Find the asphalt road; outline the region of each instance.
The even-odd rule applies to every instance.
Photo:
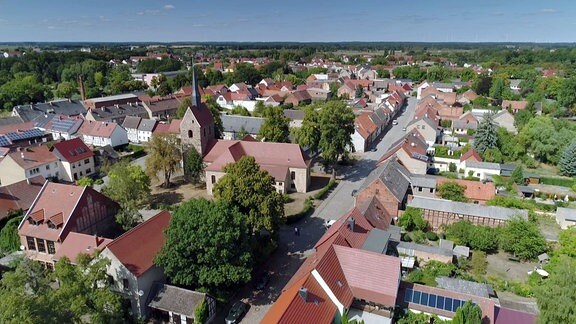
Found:
[[[402,130],[413,118],[416,107],[416,98],[410,97],[403,113],[397,117],[398,125],[391,126],[377,145],[377,150],[373,152],[369,151],[358,155],[359,159],[354,166],[342,168],[338,176],[341,180],[338,185],[315,211],[311,217],[303,219],[296,224],[281,227],[280,232],[279,247],[263,268],[271,273],[271,279],[269,285],[263,291],[255,292],[251,284],[238,292],[232,302],[240,299],[249,303],[251,307],[241,323],[259,323],[272,304],[280,294],[281,290],[296,271],[305,258],[312,253],[314,245],[325,232],[324,222],[329,219],[337,219],[353,207],[354,200],[351,194],[353,189],[358,189],[364,180],[374,168],[379,158],[389,149],[391,144],[400,139],[406,133]],[[222,306],[215,321],[222,324],[230,305]],[[295,225],[300,229],[300,236],[294,236],[294,230]]]

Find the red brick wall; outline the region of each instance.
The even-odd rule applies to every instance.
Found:
[[[376,180],[363,190],[357,194],[356,202],[357,206],[369,201],[374,195],[380,202],[384,208],[392,217],[396,217],[398,213],[399,204],[397,200],[393,194],[382,184],[380,180]]]

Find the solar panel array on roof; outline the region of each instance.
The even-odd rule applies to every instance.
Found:
[[[12,143],[8,137],[4,135],[0,135],[0,147],[9,146],[12,144]]]
[[[53,131],[62,132],[66,132],[77,122],[74,120],[70,119],[66,119],[62,120],[58,118],[54,118],[52,122],[52,129]]]
[[[404,300],[406,302],[418,304],[424,306],[438,309],[450,312],[456,312],[456,309],[461,306],[466,302],[459,299],[441,296],[434,294],[427,293],[418,291],[411,289],[406,289]]]
[[[15,133],[10,133],[4,134],[12,141],[14,141],[26,139],[43,136],[44,134],[45,133],[41,130],[37,129],[32,129],[21,132]]]

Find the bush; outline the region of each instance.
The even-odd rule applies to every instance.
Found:
[[[426,238],[431,241],[437,241],[439,238],[437,234],[433,232],[432,233],[431,231],[426,233]]]
[[[481,251],[473,251],[470,263],[471,271],[475,276],[481,276],[486,274],[487,268],[488,263],[487,262],[486,253]]]
[[[412,239],[414,243],[420,244],[425,243],[426,235],[423,231],[419,230],[418,230],[412,233]]]
[[[318,192],[313,196],[314,199],[319,200],[323,199],[328,192],[336,185],[336,181],[333,179],[331,179],[328,184],[324,187]]]
[[[94,184],[99,185],[105,184],[104,183],[103,179],[99,178],[100,179],[96,179],[94,182]]]
[[[195,316],[194,323],[203,323],[207,320],[208,314],[208,308],[206,303],[203,299],[196,307],[194,313]]]
[[[422,210],[417,208],[407,207],[405,211],[400,218],[398,224],[406,230],[409,231],[418,230],[422,231],[428,228],[428,222],[422,218]]]
[[[430,286],[438,286],[434,278],[441,276],[445,276],[450,277],[456,269],[455,265],[451,263],[443,263],[438,261],[432,260],[427,263],[421,268],[411,272],[407,277],[407,281],[414,283],[419,283],[424,284]]]
[[[455,173],[457,171],[457,167],[455,163],[451,162],[449,164],[449,170],[451,173]]]
[[[545,177],[541,177],[540,179],[540,183],[542,184],[560,186],[564,187],[571,188],[576,185],[574,179],[566,178],[561,178]]]

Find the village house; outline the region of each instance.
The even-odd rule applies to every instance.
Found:
[[[137,95],[129,93],[130,94],[122,94],[103,97],[91,98],[83,101],[86,108],[86,110],[97,109],[105,107],[109,107],[117,105],[126,105],[130,103],[134,104],[139,102],[139,99]]]
[[[399,140],[391,145],[389,150],[382,156],[378,162],[380,164],[395,156],[408,171],[413,174],[426,174],[429,168],[433,167],[433,164],[428,151],[428,146],[423,137],[417,130],[408,133]]]
[[[433,116],[424,115],[420,118],[412,120],[406,127],[406,131],[409,132],[418,131],[422,135],[428,146],[432,146],[439,141],[440,135],[438,120]]]
[[[99,122],[86,120],[82,125],[78,131],[78,134],[82,135],[82,139],[86,145],[101,146],[109,145],[115,147],[123,145],[128,143],[128,138],[127,131],[118,124],[111,122]]]
[[[51,133],[54,140],[63,139],[68,140],[74,137],[84,121],[84,119],[80,116],[74,116],[70,117],[62,115],[55,115],[43,128],[47,133]]]
[[[41,129],[35,127],[33,122],[25,122],[27,123],[9,124],[0,126],[0,147],[12,148],[19,147],[25,147],[39,143],[43,143],[52,139],[51,134],[45,132]]]
[[[189,290],[174,286],[160,283],[155,283],[152,290],[150,301],[148,305],[151,311],[151,317],[153,320],[160,321],[164,323],[179,323],[183,324],[190,323],[198,323],[200,319],[196,319],[195,311],[200,303],[204,302],[207,308],[207,312],[205,322],[210,324],[216,316],[216,299],[208,294]]]
[[[431,227],[434,231],[441,230],[442,225],[449,225],[462,220],[467,220],[477,225],[496,227],[503,224],[514,217],[520,217],[524,219],[528,219],[528,211],[501,207],[497,206],[487,206],[471,203],[465,203],[433,198],[415,196],[411,201],[407,203],[408,207],[423,209],[423,218],[428,221]]]
[[[226,115],[222,114],[221,118],[224,131],[223,130],[222,138],[225,140],[233,140],[242,139],[245,135],[249,135],[255,138],[258,136],[261,127],[264,122],[264,118],[243,116],[233,115]],[[242,134],[241,138],[238,137]]]
[[[156,98],[157,97],[152,98],[148,101],[142,101],[142,105],[149,115],[146,118],[166,121],[172,117],[176,116],[177,110],[181,102],[179,98],[173,95],[169,95],[171,96]]]
[[[469,180],[457,179],[449,179],[441,177],[437,177],[437,185],[439,186],[443,184],[448,182],[452,182],[464,187],[465,186],[464,195],[471,203],[485,205],[487,201],[495,197],[497,193],[494,183],[490,182],[482,182]]]
[[[116,233],[118,229],[114,218],[119,209],[119,205],[90,187],[84,187],[46,182],[20,224],[18,231],[26,256],[31,259],[42,263],[49,268],[53,268],[53,257],[71,232],[75,232],[93,236],[100,235],[107,237]]]
[[[4,186],[35,177],[40,175],[46,179],[59,178],[61,173],[59,158],[45,145],[40,145],[23,148],[19,148],[4,155],[0,162],[0,184]]]
[[[502,103],[502,108],[505,109],[510,110],[515,115],[518,111],[526,109],[526,108],[529,102],[525,101],[504,100]]]
[[[12,112],[12,116],[20,117],[25,122],[33,122],[34,126],[42,129],[54,116],[61,115],[70,117],[83,115],[86,111],[86,109],[81,101],[73,100],[63,99],[61,100],[55,100],[44,103],[40,103],[25,105],[15,106]]]
[[[309,91],[303,90],[299,90],[301,91],[295,91],[290,94],[285,98],[284,103],[287,104],[291,104],[295,107],[302,105],[310,104],[312,102],[312,98],[308,92]]]
[[[154,130],[157,124],[157,121],[152,119],[142,119],[139,124],[137,131],[137,137],[138,143],[145,143],[149,142],[152,136]]]
[[[206,187],[208,194],[212,195],[213,186],[219,179],[225,175],[223,168],[229,163],[234,163],[244,156],[252,156],[262,169],[268,172],[275,180],[275,188],[280,193],[287,193],[292,191],[301,192],[307,192],[310,182],[310,163],[311,159],[304,153],[298,144],[265,142],[234,140],[217,140],[212,142],[212,146],[204,157],[204,161],[206,165],[205,169]]]
[[[130,102],[126,104],[118,104],[110,106],[102,106],[98,108],[88,109],[84,116],[85,120],[89,121],[104,122],[112,122],[122,124],[124,120],[127,116],[134,116],[138,117],[145,118],[149,117],[149,113],[141,102]]]
[[[74,182],[85,176],[90,176],[94,174],[96,170],[95,167],[94,154],[79,137],[71,140],[54,143],[50,150],[57,156],[61,164],[60,171],[58,178],[68,182]]]
[[[4,186],[0,186],[0,220],[1,220],[7,217],[12,213],[20,211],[25,213],[30,208],[41,189],[44,184],[45,179],[40,175]]]
[[[499,127],[503,127],[509,132],[513,134],[517,134],[517,129],[515,125],[515,121],[514,117],[511,113],[504,109],[496,113],[493,117],[494,123]]]
[[[300,128],[302,125],[304,119],[305,113],[303,110],[285,109],[283,112],[285,117],[289,119],[289,127],[292,128]]]
[[[122,124],[122,127],[126,130],[127,134],[128,140],[131,143],[138,143],[138,127],[142,119],[141,117],[133,116],[127,116]]]
[[[149,313],[148,304],[154,283],[165,283],[166,277],[162,269],[154,264],[154,258],[160,251],[166,240],[164,232],[169,225],[171,216],[168,211],[162,211],[115,239],[103,250],[99,257],[109,259],[111,263],[107,269],[107,274],[111,279],[112,289],[131,302],[131,311],[136,317],[147,318]]]
[[[467,160],[464,164],[464,174],[472,176],[480,179],[481,180],[485,180],[489,179],[493,175],[500,175],[501,171],[501,165],[496,163],[482,162],[476,162],[472,160]]]

